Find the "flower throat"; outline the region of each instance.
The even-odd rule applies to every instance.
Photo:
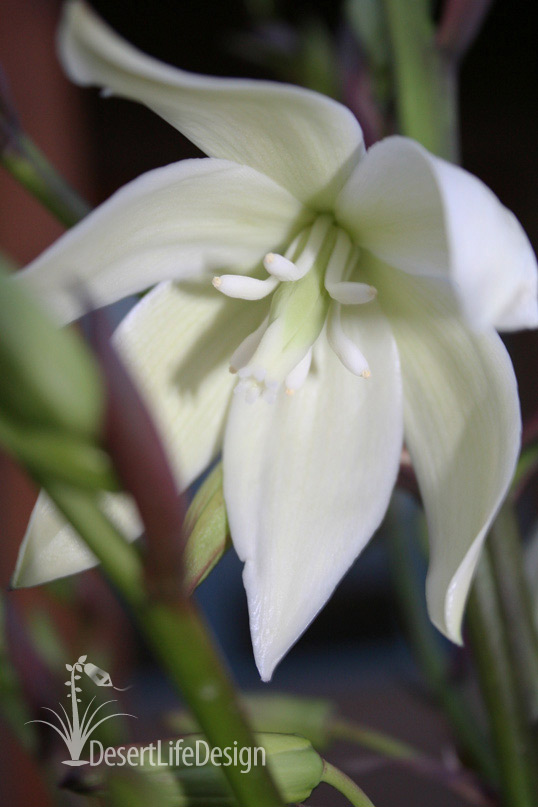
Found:
[[[331,216],[321,215],[295,238],[284,254],[268,253],[262,262],[269,276],[264,280],[240,275],[222,275],[213,279],[213,286],[227,296],[249,300],[259,300],[272,295],[269,312],[259,327],[245,338],[231,357],[230,371],[238,374],[239,380],[235,392],[244,395],[248,403],[261,397],[271,403],[275,401],[281,387],[290,396],[303,385],[310,370],[313,348],[325,325],[329,343],[346,368],[356,375],[366,378],[370,375],[367,361],[358,347],[344,332],[341,321],[341,306],[365,304],[373,300],[377,292],[373,286],[347,279],[357,274],[359,252],[344,231],[335,225]]]

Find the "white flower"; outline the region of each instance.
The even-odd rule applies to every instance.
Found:
[[[262,678],[269,679],[275,666],[309,624],[382,521],[396,478],[403,438],[409,450],[427,511],[431,552],[426,596],[432,621],[450,638],[459,642],[463,608],[483,540],[511,480],[519,448],[520,422],[516,383],[510,359],[495,330],[537,326],[537,262],[517,220],[480,181],[401,136],[386,139],[365,153],[360,128],[348,109],[322,96],[288,85],[190,75],[145,56],[121,40],[81,2],[68,5],[60,37],[62,58],[73,80],[144,102],[210,155],[154,170],[126,186],[37,259],[21,276],[65,321],[81,314],[76,283],[81,280],[99,305],[154,286],[116,331],[116,344],[147,397],[179,478],[188,486],[223,449],[225,495],[234,545],[243,562],[254,650]],[[25,586],[86,568],[94,561],[41,496],[19,557],[15,583]],[[122,527],[136,537],[138,520],[121,499],[108,504],[122,519]]]

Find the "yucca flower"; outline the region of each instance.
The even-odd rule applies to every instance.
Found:
[[[403,137],[390,137],[365,152],[360,126],[346,107],[315,93],[283,84],[194,76],[143,55],[121,39],[85,5],[77,0],[67,6],[59,38],[62,60],[72,80],[146,103],[210,156],[156,169],[129,183],[22,272],[21,278],[65,323],[81,314],[81,286],[98,306],[153,287],[123,320],[115,335],[116,344],[147,399],[182,486],[188,486],[223,451],[225,497],[234,546],[243,561],[254,651],[262,679],[269,679],[274,668],[319,611],[383,519],[398,472],[403,440],[413,461],[428,519],[430,550],[427,596],[430,617],[442,632],[459,643],[463,608],[483,541],[513,475],[521,438],[517,385],[510,359],[496,331],[535,327],[538,321],[536,260],[520,224],[482,182]],[[42,496],[34,513],[19,559],[15,584],[29,585],[86,568],[93,560]],[[108,504],[132,539],[139,530],[136,517],[121,498]]]

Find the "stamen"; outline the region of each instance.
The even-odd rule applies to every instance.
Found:
[[[348,266],[348,262],[352,249],[352,244],[346,233],[338,229],[336,240],[325,274],[325,287],[330,294],[333,285],[341,282],[344,278],[345,272]]]
[[[296,263],[298,270],[301,272],[300,277],[304,276],[312,267],[318,256],[332,223],[331,217],[327,215],[323,215],[318,217],[313,225],[307,242],[301,254]]]
[[[214,277],[212,283],[217,290],[230,297],[248,300],[258,300],[267,296],[273,292],[278,285],[279,281],[276,277],[270,277],[265,280],[261,280],[247,276],[235,275],[230,274]]]
[[[286,394],[292,396],[304,383],[309,373],[312,359],[312,348],[310,348],[305,356],[294,368],[288,375],[285,380]]]
[[[292,261],[281,255],[273,253],[269,253],[264,257],[263,264],[268,273],[282,281],[294,281],[300,279],[303,275],[300,269]]]
[[[342,304],[351,305],[362,304],[370,302],[377,296],[377,289],[367,284],[358,282],[345,281],[339,283],[331,284],[331,288],[327,289],[331,297],[337,302]]]
[[[355,375],[361,377],[366,378],[370,377],[371,373],[366,359],[355,343],[344,333],[341,322],[341,305],[337,303],[333,303],[329,312],[327,323],[327,335],[329,343],[336,354],[344,366]]]
[[[259,345],[268,325],[268,317],[266,317],[257,329],[251,333],[242,341],[233,354],[230,360],[230,372],[236,373],[248,364]]]
[[[350,239],[343,231],[339,231],[335,245],[325,275],[325,287],[332,299],[339,303],[349,305],[363,304],[372,301],[377,295],[377,290],[372,286],[363,283],[345,280],[349,270],[358,261],[359,249],[353,249]]]

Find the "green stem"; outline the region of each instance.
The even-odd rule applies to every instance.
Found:
[[[528,584],[525,574],[521,550],[521,539],[515,509],[510,503],[506,502],[497,517],[488,540],[492,563],[492,570],[506,630],[508,649],[521,710],[531,729],[536,727],[538,720],[538,639]]]
[[[457,163],[459,150],[456,93],[456,67],[435,46],[435,29],[430,16],[430,0],[383,0],[392,54],[394,81],[396,88],[396,100],[400,131],[406,135],[417,140],[434,153]]]
[[[467,704],[450,683],[439,643],[424,607],[407,533],[420,531],[417,524],[409,521],[409,516],[402,498],[396,494],[388,513],[389,547],[396,591],[401,608],[402,615],[416,659],[425,679],[449,721],[461,747],[463,754],[489,782],[495,782],[498,778],[495,764],[489,751],[486,739],[479,731]]]
[[[496,590],[496,583],[489,548],[485,547],[468,603],[467,614],[475,662],[482,696],[487,710],[493,742],[496,752],[502,790],[507,805],[511,807],[534,807],[537,801],[531,766],[528,759],[529,741],[516,696],[516,683],[507,650],[507,638]]]
[[[228,676],[210,641],[206,627],[192,603],[183,601],[173,606],[151,601],[144,590],[142,562],[138,553],[124,539],[100,511],[96,500],[63,484],[47,484],[47,491],[59,509],[74,527],[101,562],[104,572],[129,604],[146,640],[153,650],[172,681],[184,696],[211,745],[218,748],[233,747],[235,741],[239,747],[255,747],[255,740],[241,710]],[[267,769],[262,766],[253,766],[248,774],[243,774],[240,767],[222,767],[240,807],[279,807],[282,802]]]
[[[324,761],[324,767],[321,781],[333,787],[345,796],[354,807],[374,807],[373,803],[359,787],[346,775],[325,760]]]
[[[67,227],[71,227],[88,214],[90,208],[66,182],[57,172],[31,140],[25,135],[21,134],[4,148],[0,156],[0,162],[12,175],[19,182],[63,224]]]
[[[379,732],[358,725],[344,719],[336,719],[331,722],[329,729],[329,736],[333,739],[353,742],[362,747],[389,758],[401,760],[417,759],[423,756],[420,751],[405,743]]]

